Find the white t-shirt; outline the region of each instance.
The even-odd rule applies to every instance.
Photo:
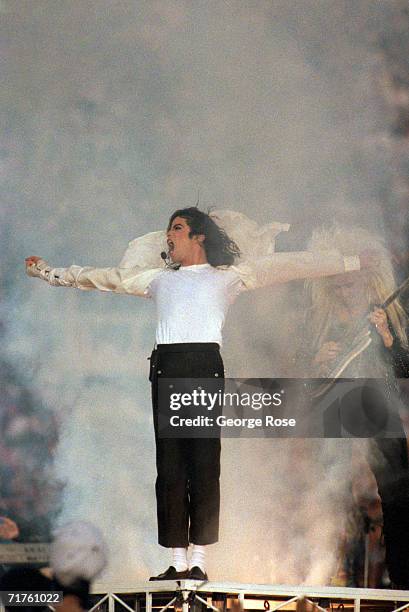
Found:
[[[209,263],[195,265],[183,266],[177,270],[165,269],[152,281],[146,291],[146,296],[151,298],[155,301],[157,312],[156,344],[163,344],[210,342],[222,344],[222,331],[229,306],[245,287],[237,273],[233,270],[213,268]]]

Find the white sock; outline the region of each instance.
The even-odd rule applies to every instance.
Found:
[[[178,573],[184,571],[188,569],[187,554],[187,548],[172,548],[173,560],[173,565]]]
[[[206,546],[200,545],[193,545],[192,554],[189,565],[190,569],[196,566],[200,568],[204,573],[206,570],[205,566],[206,550]]]

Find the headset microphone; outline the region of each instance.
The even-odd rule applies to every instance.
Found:
[[[172,263],[168,253],[166,251],[162,251],[160,254],[161,259],[165,262],[165,266],[170,269],[177,270],[181,267],[179,263]]]

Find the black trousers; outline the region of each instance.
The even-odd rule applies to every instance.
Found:
[[[204,438],[186,439],[160,438],[158,434],[158,378],[224,378],[224,367],[217,343],[183,343],[177,344],[159,345],[151,356],[151,373],[153,417],[155,430],[157,475],[156,488],[158,531],[158,543],[166,547],[186,547],[190,544],[207,545],[218,542],[220,497],[220,454],[221,446],[219,438]]]
[[[385,542],[387,568],[391,579],[394,584],[401,588],[409,589],[409,475],[406,438],[377,438],[371,441],[374,445],[374,452],[369,454],[372,469],[376,478],[383,511],[383,527]]]

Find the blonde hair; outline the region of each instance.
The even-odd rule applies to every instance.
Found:
[[[368,306],[383,303],[396,287],[390,255],[380,236],[358,227],[349,227],[336,224],[329,228],[321,228],[314,231],[309,244],[309,250],[314,251],[337,249],[344,256],[354,256],[367,249],[374,249],[380,256],[380,264],[374,268],[362,270],[360,274],[366,287]],[[305,285],[311,299],[311,305],[308,317],[314,342],[317,348],[324,342],[330,325],[336,312],[337,300],[336,296],[327,277],[320,279],[306,281]],[[386,308],[386,312],[394,332],[404,346],[408,348],[408,340],[406,331],[407,315],[397,299]]]

